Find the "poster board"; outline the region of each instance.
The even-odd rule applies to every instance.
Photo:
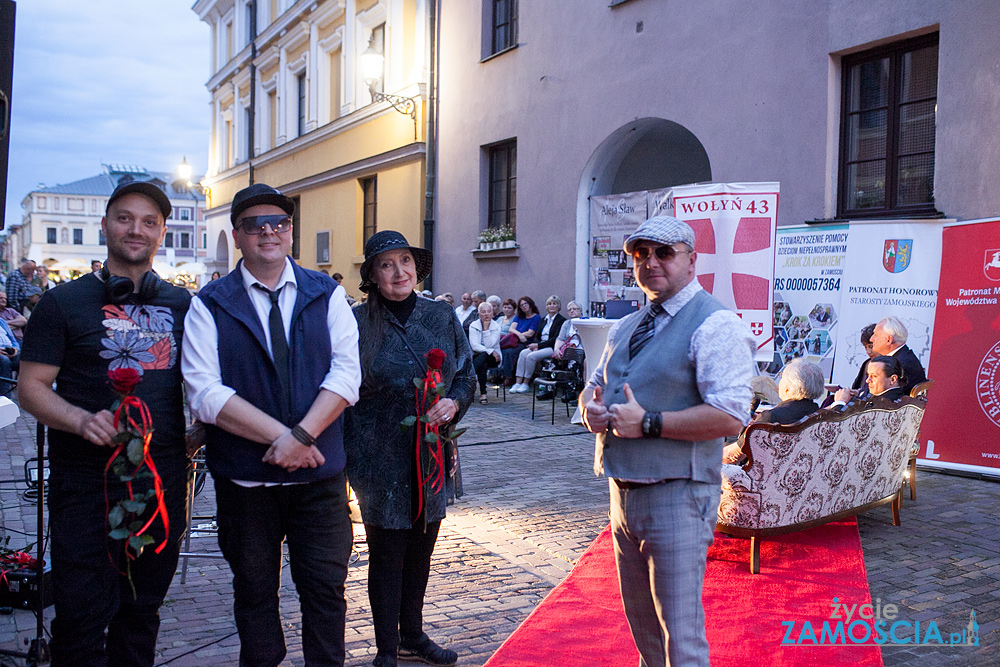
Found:
[[[591,197],[589,271],[589,316],[594,317],[603,317],[605,313],[605,303],[610,300],[622,299],[637,300],[640,305],[645,303],[644,295],[637,285],[634,278],[632,258],[626,255],[623,249],[624,239],[634,232],[647,218],[647,191],[641,192]]]

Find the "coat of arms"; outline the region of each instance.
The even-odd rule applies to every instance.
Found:
[[[899,273],[905,270],[909,265],[911,258],[913,239],[890,239],[885,241],[883,252],[883,265],[886,270],[891,273]]]

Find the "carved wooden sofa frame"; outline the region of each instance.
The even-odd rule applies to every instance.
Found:
[[[718,514],[717,530],[728,535],[751,538],[750,571],[755,574],[760,570],[760,538],[783,534],[850,517],[887,503],[892,503],[893,524],[898,526],[902,482],[926,403],[924,398],[903,398],[896,402],[879,397],[848,406],[845,410],[821,410],[793,425],[752,423],[742,436],[742,449],[749,459],[744,467],[723,463],[722,497]]]

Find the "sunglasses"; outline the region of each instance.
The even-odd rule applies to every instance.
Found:
[[[678,251],[673,246],[667,245],[662,245],[654,248],[647,246],[641,246],[634,248],[631,254],[633,258],[636,262],[644,262],[648,260],[651,254],[655,254],[657,259],[663,261],[672,261],[679,253],[689,253],[692,251],[686,249]]]
[[[292,220],[290,216],[282,214],[276,215],[249,216],[241,219],[238,223],[237,227],[242,228],[244,233],[248,235],[259,235],[264,233],[265,229],[265,225],[269,225],[273,232],[279,234],[288,232],[292,226]]]

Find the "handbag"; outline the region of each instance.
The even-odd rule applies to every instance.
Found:
[[[500,342],[500,349],[508,349],[515,348],[520,344],[520,340],[516,334],[512,333],[509,333],[501,337]]]

